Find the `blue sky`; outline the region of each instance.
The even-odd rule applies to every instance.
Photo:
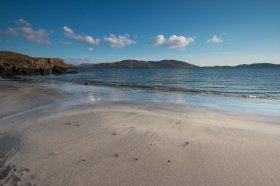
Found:
[[[52,57],[63,57],[67,62],[76,63],[90,62],[90,63],[115,61],[129,58],[147,60],[174,59],[181,60],[198,65],[232,65],[244,63],[253,63],[268,62],[280,64],[280,0],[246,0],[230,0],[209,1],[201,0],[175,0],[169,1],[165,0],[128,0],[72,1],[64,0],[60,1],[2,0],[0,15],[0,50],[8,50],[20,52],[33,56]]]

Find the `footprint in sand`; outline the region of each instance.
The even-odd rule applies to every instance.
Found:
[[[73,126],[79,127],[80,125],[77,121],[72,123],[70,122],[64,123],[64,125]]]
[[[115,158],[119,157],[119,154],[114,154],[113,157],[117,157]]]
[[[19,171],[20,174],[23,175],[31,171],[27,168],[26,167],[22,167]]]
[[[112,135],[118,135],[122,134],[126,132],[129,132],[130,130],[136,128],[133,126],[131,127],[126,128],[121,131],[117,133],[118,132],[113,132]]]
[[[181,120],[179,121],[178,122],[177,120],[176,125],[180,125],[181,124]]]
[[[189,141],[185,141],[184,146],[183,144],[184,147],[188,145],[189,145]]]
[[[55,152],[51,151],[53,152],[48,153],[49,156],[54,156],[55,154]]]
[[[77,164],[87,161],[84,159],[80,160],[77,162]]]
[[[146,149],[148,149],[149,152],[152,148],[153,144],[152,143],[148,145],[147,144]]]
[[[30,182],[29,182],[24,185],[26,186],[35,186],[35,184],[33,184]]]
[[[79,127],[80,125],[78,121],[75,121],[73,126]]]

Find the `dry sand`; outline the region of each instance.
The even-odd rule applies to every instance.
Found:
[[[170,106],[145,104],[121,103],[99,103],[56,111],[52,109],[54,104],[58,104],[59,98],[51,91],[29,85],[12,82],[8,84],[0,81],[0,115],[0,141],[1,159],[0,184],[9,185],[17,183],[21,185],[53,185],[57,186],[70,185],[76,186],[107,185],[245,185],[280,185],[280,118],[260,116],[246,113],[239,113],[200,107],[196,108],[174,105]],[[45,109],[32,110],[44,106]],[[52,103],[51,108],[47,105]]]

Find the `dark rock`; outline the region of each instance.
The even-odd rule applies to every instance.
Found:
[[[52,69],[52,74],[66,74],[67,72],[67,68],[62,67],[58,66],[54,66]]]
[[[41,75],[50,75],[50,69],[40,69],[39,71]]]
[[[76,74],[80,72],[74,70],[73,71],[69,71],[66,73],[71,74]]]

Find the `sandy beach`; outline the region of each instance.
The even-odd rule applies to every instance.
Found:
[[[51,90],[27,83],[0,81],[0,154],[1,158],[0,173],[0,185],[71,185],[75,186],[108,185],[246,185],[280,185],[280,118],[275,116],[264,116],[242,112],[227,111],[204,107],[195,107],[188,106],[145,103],[139,104],[128,102],[97,103],[89,105],[81,105],[69,108],[58,109],[58,105],[69,95],[59,91]]]

